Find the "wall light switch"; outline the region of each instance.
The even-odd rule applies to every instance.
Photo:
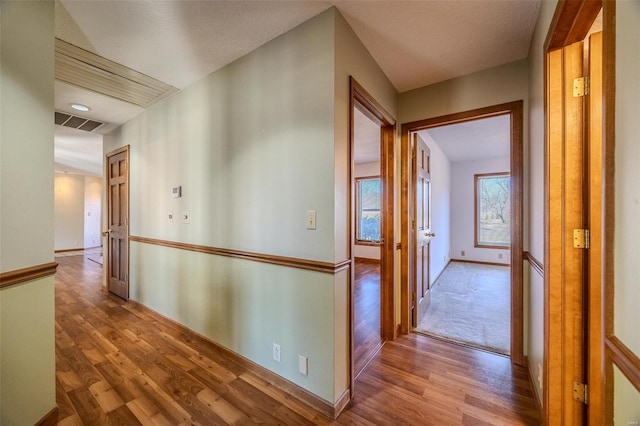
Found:
[[[316,228],[316,211],[314,210],[308,210],[306,213],[306,229],[313,230],[317,229]]]
[[[182,213],[181,218],[183,224],[189,224],[191,219],[190,212],[188,211],[186,211]]]
[[[178,187],[173,187],[171,191],[172,198],[179,198],[182,196],[181,191],[181,186],[176,186]]]
[[[308,357],[301,355],[299,355],[299,372],[304,375],[308,375]]]

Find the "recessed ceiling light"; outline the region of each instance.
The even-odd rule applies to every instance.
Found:
[[[73,109],[84,112],[87,112],[91,110],[92,109],[84,105],[75,103],[70,103],[72,104],[69,104]]]

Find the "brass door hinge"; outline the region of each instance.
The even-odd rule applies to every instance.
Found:
[[[581,402],[585,404],[588,404],[588,388],[587,384],[576,382],[574,382],[573,389],[573,398],[576,400]]]
[[[589,94],[589,76],[581,77],[573,79],[573,97],[582,97]]]
[[[589,238],[590,238],[588,229],[573,229],[573,248],[589,249],[589,242],[590,244]]]

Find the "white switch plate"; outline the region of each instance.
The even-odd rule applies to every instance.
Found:
[[[304,375],[308,375],[308,357],[301,355],[299,355],[299,372]]]
[[[316,211],[314,210],[308,210],[306,213],[306,229],[313,230],[317,229],[316,228]]]
[[[190,211],[186,211],[182,213],[181,218],[182,219],[182,223],[187,224],[189,224],[191,218]]]
[[[273,347],[272,350],[273,354],[273,358],[276,362],[280,362],[281,360],[281,356],[280,345],[276,343],[273,343]]]

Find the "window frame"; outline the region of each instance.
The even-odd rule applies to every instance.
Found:
[[[480,181],[491,177],[509,177],[509,201],[507,204],[511,210],[511,200],[512,196],[511,189],[511,172],[496,172],[490,173],[474,174],[474,247],[479,248],[510,250],[512,243],[512,238],[511,231],[512,227],[511,220],[509,222],[509,243],[504,245],[496,244],[484,244],[479,241],[479,233],[480,229],[479,224],[479,208],[480,198],[478,193]]]
[[[360,208],[361,204],[360,189],[360,182],[365,181],[377,180],[380,184],[380,203],[379,210],[381,218],[381,227],[382,225],[382,181],[380,175],[375,175],[371,176],[367,176],[355,177],[355,190],[356,194],[355,205],[355,245],[372,246],[381,246],[381,240],[376,241],[360,239],[359,236],[361,211]],[[380,231],[382,238],[382,227]]]

